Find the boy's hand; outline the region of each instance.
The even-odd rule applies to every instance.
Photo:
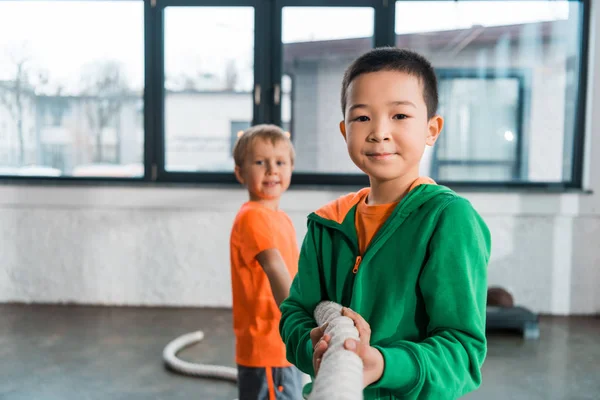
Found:
[[[363,383],[365,387],[379,380],[383,374],[384,366],[384,362],[383,355],[375,348],[370,346],[370,340],[371,332],[369,324],[357,313],[348,308],[344,307],[341,314],[352,319],[359,334],[359,342],[352,339],[346,340],[344,344],[345,348],[356,353],[363,360]]]
[[[315,377],[318,372],[323,356],[328,347],[329,342],[331,338],[329,335],[324,334],[327,324],[323,325],[323,326],[312,329],[310,333],[310,337],[312,344],[314,352],[313,353],[313,366],[315,373]]]

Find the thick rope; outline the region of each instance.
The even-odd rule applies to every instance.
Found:
[[[186,375],[200,377],[221,379],[236,382],[238,373],[236,368],[217,365],[201,364],[184,361],[178,358],[177,354],[184,349],[201,341],[204,337],[204,333],[200,331],[185,334],[175,339],[167,344],[163,351],[163,361],[168,368],[176,372]]]
[[[363,363],[358,355],[344,348],[344,342],[348,339],[359,340],[359,335],[352,319],[342,316],[342,306],[334,302],[326,301],[320,303],[315,310],[315,319],[319,326],[329,323],[324,333],[331,337],[328,347],[324,355],[309,398],[311,400],[363,400]]]
[[[343,348],[346,339],[353,339],[358,340],[359,336],[352,320],[341,315],[342,306],[333,302],[326,301],[319,304],[315,310],[315,318],[319,326],[329,323],[324,333],[331,337],[328,348],[323,357],[318,374],[313,383],[313,387],[309,399],[314,400],[362,400],[363,370],[362,360],[354,353]],[[220,379],[237,382],[237,368],[216,365],[193,363],[182,360],[176,356],[179,352],[203,340],[204,334],[201,330],[179,336],[167,344],[163,351],[163,361],[168,368],[175,372],[190,376]]]

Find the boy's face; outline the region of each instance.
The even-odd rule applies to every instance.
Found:
[[[380,71],[360,75],[352,81],[347,90],[347,103],[345,113],[345,120],[340,123],[340,128],[347,143],[349,154],[353,162],[373,180],[383,182],[403,177],[416,179],[419,174],[419,164],[426,145],[433,146],[442,128],[443,120],[439,115],[427,119],[427,109],[423,96],[423,89],[419,80],[413,76],[399,71]]]
[[[259,201],[262,200],[277,200],[287,190],[290,184],[293,167],[289,145],[283,141],[279,141],[274,144],[271,141],[258,138],[251,144],[250,151],[241,167],[236,166],[235,171],[238,181],[246,186],[250,194],[251,200]]]

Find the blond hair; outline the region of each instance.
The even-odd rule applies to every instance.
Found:
[[[241,167],[245,160],[252,150],[253,144],[256,139],[260,139],[269,141],[274,145],[280,142],[284,142],[290,147],[290,157],[293,166],[295,159],[295,151],[288,132],[284,132],[280,127],[270,124],[261,124],[250,127],[239,136],[233,148],[233,156],[236,166]]]

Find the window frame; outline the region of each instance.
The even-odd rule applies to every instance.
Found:
[[[282,58],[281,27],[283,7],[372,7],[374,11],[374,26],[373,47],[394,46],[396,41],[395,24],[396,0],[137,0],[144,2],[144,67],[145,77],[143,121],[144,135],[144,175],[140,177],[125,178],[109,177],[75,177],[71,176],[47,177],[0,175],[0,183],[95,185],[104,184],[133,186],[137,185],[192,184],[225,186],[238,185],[233,172],[170,172],[165,170],[164,103],[164,10],[168,7],[195,6],[203,7],[251,6],[255,8],[255,25],[254,62],[255,83],[253,95],[260,84],[262,101],[254,106],[252,123],[281,123],[281,105],[274,103],[273,95],[277,84],[281,87]],[[579,50],[578,81],[574,132],[571,145],[564,149],[571,154],[570,176],[560,182],[498,181],[439,181],[438,183],[458,189],[469,190],[519,189],[557,192],[583,189],[586,103],[588,87],[591,0],[567,0],[580,3]],[[368,184],[368,178],[362,174],[329,174],[296,172],[292,177],[292,185],[305,188],[318,187],[363,186]],[[485,1],[481,0],[460,0],[466,2]],[[456,0],[434,0],[452,2]],[[509,2],[515,0],[495,0]]]

